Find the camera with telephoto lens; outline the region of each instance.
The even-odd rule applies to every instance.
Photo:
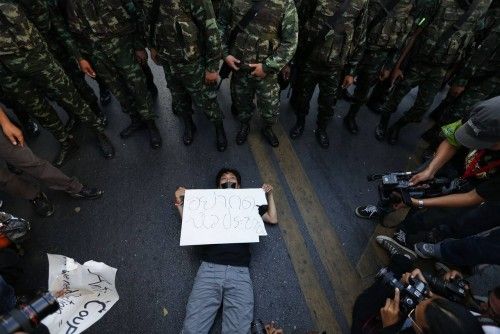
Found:
[[[49,293],[45,293],[37,299],[20,309],[13,309],[7,314],[0,316],[0,334],[9,334],[21,331],[31,333],[45,317],[55,312],[59,309],[59,304],[53,295]]]
[[[265,328],[265,326],[261,319],[256,320],[258,321],[252,321],[251,324],[251,334],[266,334],[267,332]]]
[[[469,283],[465,280],[461,278],[456,278],[448,282],[442,279],[428,274],[424,274],[424,276],[427,281],[433,292],[455,302],[462,302],[466,299],[467,295],[467,286]]]
[[[413,309],[424,299],[425,299],[429,291],[428,285],[417,278],[409,278],[409,284],[405,286],[395,277],[393,272],[389,271],[388,268],[382,268],[377,274],[377,278],[381,279],[384,283],[394,288],[398,288],[400,292],[400,303],[399,307],[402,314],[408,314]]]

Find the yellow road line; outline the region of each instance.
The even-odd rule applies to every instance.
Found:
[[[341,333],[342,331],[337,322],[332,308],[320,283],[318,274],[311,258],[303,237],[294,216],[286,195],[280,184],[277,173],[274,168],[270,157],[260,139],[253,134],[249,135],[249,145],[257,164],[262,179],[266,182],[272,183],[274,187],[274,195],[277,205],[279,226],[303,294],[311,314],[311,316],[318,330],[324,330],[328,333]]]

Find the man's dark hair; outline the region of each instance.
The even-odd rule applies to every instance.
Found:
[[[227,173],[230,173],[236,176],[237,181],[239,186],[241,187],[241,176],[239,172],[235,169],[229,168],[221,168],[217,174],[215,182],[216,188],[218,188],[220,184],[220,180],[223,175]]]
[[[483,333],[482,327],[474,315],[465,307],[459,304],[443,298],[435,298],[429,303],[424,312],[428,328],[428,330],[424,332],[432,334],[436,333],[477,334]]]

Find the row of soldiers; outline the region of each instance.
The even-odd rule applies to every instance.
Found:
[[[375,132],[377,139],[395,143],[402,128],[408,123],[420,121],[443,84],[451,78],[450,96],[439,110],[438,123],[460,119],[473,103],[499,92],[499,2],[488,0],[304,0],[223,0],[215,6],[208,0],[0,0],[0,100],[10,103],[23,119],[23,112],[32,116],[62,144],[54,164],[61,166],[78,147],[70,133],[75,122],[64,125],[46,99],[55,101],[74,119],[78,119],[93,129],[104,156],[112,159],[115,149],[104,132],[106,119],[83,73],[99,80],[101,90],[110,89],[132,121],[120,134],[124,139],[143,129],[148,129],[151,147],[160,148],[162,141],[152,109],[152,100],[157,93],[145,49],[149,48],[152,60],[163,67],[172,98],[172,111],[184,121],[183,143],[190,146],[197,130],[192,117],[193,108],[202,110],[214,125],[217,150],[224,151],[227,145],[222,112],[217,102],[220,60],[232,72],[230,86],[232,110],[241,123],[235,141],[240,145],[245,143],[250,129],[250,120],[257,104],[262,117],[262,134],[272,147],[280,144],[272,128],[279,114],[280,96],[280,79],[292,80],[292,94],[290,102],[298,117],[289,135],[295,139],[303,134],[310,101],[317,85],[319,87],[316,138],[322,148],[330,146],[326,129],[333,115],[338,95],[357,80],[351,106],[343,124],[352,133],[358,133],[356,117],[363,103],[382,112]],[[416,85],[420,91],[412,108],[389,128],[389,121],[404,96]]]

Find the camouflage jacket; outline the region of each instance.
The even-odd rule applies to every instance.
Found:
[[[151,28],[148,39],[151,46],[161,49],[161,56],[171,63],[184,63],[196,61],[202,57],[206,64],[206,70],[213,72],[218,70],[221,57],[221,43],[214,13],[210,0],[174,0],[168,1],[149,0],[149,2],[146,6],[146,20],[151,23]],[[156,1],[160,4],[153,5]]]
[[[43,39],[35,27],[28,19],[22,8],[15,2],[7,0],[0,0],[0,55],[9,55],[24,51],[37,49],[45,46]]]
[[[306,61],[311,62],[322,67],[345,67],[344,74],[353,74],[357,64],[361,58],[366,39],[366,31],[368,0],[351,0],[347,9],[342,15],[340,22],[342,29],[336,23],[336,29],[331,28],[323,41],[315,41],[316,37],[328,24],[329,18],[333,16],[338,8],[344,0],[318,0],[310,17],[308,18],[304,16],[305,21],[302,29],[300,33],[300,38],[299,51],[311,48],[312,51],[305,51],[308,55],[307,59],[297,59],[297,61]],[[304,52],[298,52],[299,55]]]
[[[236,40],[230,49],[227,43],[230,33],[241,20],[252,6],[253,0],[223,0],[219,13],[218,23],[222,39],[222,48],[223,56],[232,55],[239,59],[243,64],[256,63],[263,63],[264,71],[268,73],[278,72],[292,59],[297,46],[298,36],[298,23],[297,12],[293,0],[267,0],[255,17],[242,32],[238,34]]]
[[[473,46],[469,48],[470,52],[464,64],[457,73],[452,83],[454,85],[465,86],[470,79],[474,77],[481,77],[500,76],[500,8],[490,9],[483,21],[484,23],[476,34],[476,39]]]
[[[135,3],[131,0],[61,0],[66,12],[66,18],[70,31],[85,41],[94,43],[103,41],[109,38],[116,37],[124,37],[133,38],[136,50],[144,48],[144,18],[141,11],[137,10]]]
[[[412,59],[436,65],[449,65],[457,63],[461,58],[465,49],[469,46],[473,39],[474,32],[476,28],[476,24],[486,12],[492,0],[479,0],[479,4],[463,25],[451,35],[451,37],[441,45],[435,45],[440,41],[440,37],[447,32],[449,28],[458,23],[461,17],[468,9],[462,8],[456,0],[438,0],[433,10],[434,15],[428,20],[416,43]]]
[[[66,49],[66,54],[70,55],[77,60],[82,58],[77,44],[69,30],[62,14],[56,0],[19,0],[27,15],[30,20],[44,37],[47,43],[57,43],[54,47],[58,48],[62,47]],[[59,51],[64,52],[64,50]]]

